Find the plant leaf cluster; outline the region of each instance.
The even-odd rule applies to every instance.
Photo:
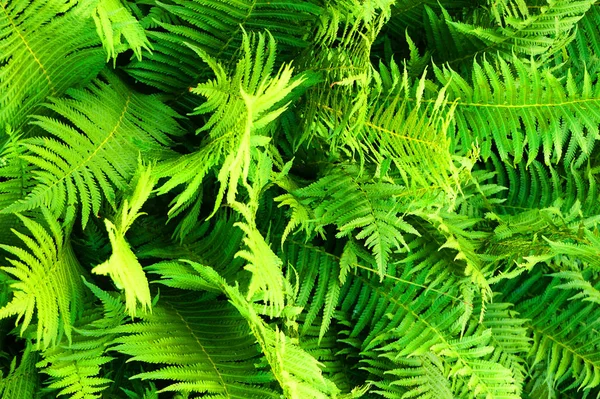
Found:
[[[587,0],[0,0],[0,397],[4,399],[107,399],[276,398],[519,399],[600,397],[600,158],[598,150],[600,135],[600,4]]]

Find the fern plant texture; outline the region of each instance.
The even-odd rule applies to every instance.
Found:
[[[591,0],[0,0],[0,399],[351,399],[576,399],[600,397],[600,3]]]

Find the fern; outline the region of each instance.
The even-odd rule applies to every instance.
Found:
[[[299,347],[282,332],[267,325],[255,310],[251,303],[247,302],[237,288],[230,286],[211,268],[198,264],[190,263],[187,274],[195,275],[200,287],[212,291],[223,292],[238,312],[237,316],[245,319],[249,328],[262,350],[274,376],[286,397],[293,399],[306,397],[327,398],[327,394],[336,395],[338,391],[334,384],[324,378],[316,360]],[[158,264],[154,269],[170,281],[170,285],[179,285],[179,278],[186,278],[185,273],[172,274],[163,272]]]
[[[35,312],[37,322],[36,337],[36,348],[45,348],[55,345],[63,334],[70,340],[73,323],[81,311],[81,299],[83,295],[83,288],[79,278],[80,266],[73,253],[68,237],[65,237],[59,222],[51,216],[47,210],[42,210],[47,227],[30,218],[18,215],[21,221],[30,232],[31,236],[13,231],[23,242],[27,250],[20,247],[3,245],[2,248],[17,259],[7,259],[11,266],[3,266],[2,270],[17,279],[11,285],[13,296],[10,302],[0,309],[0,319],[16,315],[21,322],[20,332],[22,335],[32,321]]]
[[[79,322],[80,326],[85,326],[85,330],[78,330],[71,343],[64,342],[43,352],[43,359],[35,365],[51,377],[49,389],[60,390],[57,395],[69,395],[73,399],[85,399],[98,398],[101,392],[106,389],[111,380],[100,376],[101,368],[113,359],[106,355],[106,345],[114,338],[114,334],[107,332],[123,323],[125,309],[121,301],[92,285],[85,283],[103,303],[103,313],[91,308],[87,309]]]
[[[216,75],[216,79],[199,85],[191,91],[207,97],[208,101],[195,110],[195,114],[204,114],[212,112],[211,117],[199,132],[211,130],[204,146],[193,154],[163,164],[158,171],[159,175],[170,178],[158,191],[163,194],[182,184],[187,184],[186,189],[176,197],[171,212],[178,215],[178,208],[187,208],[197,197],[197,192],[205,176],[211,168],[222,164],[218,178],[221,186],[214,208],[219,206],[226,191],[228,204],[234,201],[240,180],[244,182],[248,175],[253,148],[267,145],[269,138],[263,134],[268,132],[269,123],[285,110],[286,105],[281,103],[295,87],[302,83],[302,79],[292,79],[293,69],[289,66],[282,68],[274,78],[270,76],[274,66],[275,54],[275,43],[272,36],[257,35],[256,41],[244,35],[243,48],[243,56],[237,64],[234,76],[227,76],[222,66],[199,49],[195,48],[198,53],[211,67]]]
[[[322,317],[318,336],[320,340],[324,337],[332,321],[339,299],[341,285],[340,280],[340,262],[337,257],[314,246],[293,241],[286,243],[283,248],[284,260],[292,269],[289,274],[296,273],[300,285],[296,301],[297,305],[302,307],[306,310],[306,314],[301,331],[304,334],[308,332],[318,316],[322,313]]]
[[[138,301],[144,312],[151,307],[151,297],[147,279],[138,260],[125,239],[125,234],[137,218],[142,215],[140,211],[144,203],[148,198],[155,183],[152,177],[152,167],[140,167],[133,193],[131,197],[131,203],[128,199],[124,200],[115,223],[106,218],[105,222],[112,248],[112,255],[108,260],[92,269],[92,273],[110,276],[117,288],[125,291],[126,299],[126,310],[132,317],[136,315]]]
[[[0,0],[0,396],[9,398],[140,399],[175,398],[422,398],[490,399],[589,398],[600,395],[598,254],[600,250],[598,30],[600,6],[593,0],[243,0]]]
[[[595,2],[590,0],[570,1],[558,1],[550,1],[544,6],[538,8],[535,13],[526,13],[524,1],[515,1],[517,7],[510,7],[522,15],[511,16],[505,19],[506,26],[493,29],[461,23],[451,23],[460,32],[475,36],[486,45],[486,51],[495,51],[499,50],[509,52],[513,51],[523,53],[527,56],[547,55],[560,50],[570,39],[576,24]],[[494,13],[497,19],[502,8],[496,6]],[[507,9],[506,2],[502,1],[504,10]]]
[[[128,355],[133,360],[162,365],[162,367],[139,374],[136,378],[149,379],[162,379],[174,382],[162,389],[163,392],[174,391],[183,391],[209,394],[237,398],[257,396],[262,397],[277,397],[276,393],[263,386],[272,381],[273,377],[261,367],[256,368],[260,353],[248,328],[233,307],[226,302],[208,298],[192,301],[188,297],[185,302],[167,302],[161,307],[155,307],[152,314],[146,314],[141,322],[118,328],[115,332],[123,335],[115,340],[112,349]],[[144,342],[154,341],[157,346],[149,348]],[[226,344],[220,347],[219,342]],[[229,326],[236,326],[233,330]]]
[[[363,277],[362,284],[357,280],[357,289],[364,291],[373,291],[370,296],[359,295],[357,302],[353,304],[348,301],[344,307],[356,307],[352,312],[364,315],[370,310],[375,312],[373,321],[361,316],[345,340],[352,345],[359,345],[365,357],[365,363],[377,368],[377,363],[370,359],[383,356],[402,365],[415,367],[405,367],[391,368],[398,378],[397,384],[412,385],[409,381],[410,375],[421,375],[432,379],[430,389],[438,385],[442,387],[447,385],[444,381],[456,378],[467,386],[471,396],[483,393],[492,397],[517,397],[517,387],[511,370],[496,361],[487,360],[487,356],[493,353],[495,349],[490,343],[494,330],[484,328],[468,329],[469,333],[461,337],[460,333],[465,326],[464,312],[469,312],[468,304],[452,305],[451,282],[443,282],[438,289],[445,295],[425,290],[420,294],[418,287],[405,284],[390,285],[378,288],[373,287],[373,282]],[[368,326],[369,331],[362,344],[358,339],[359,333]],[[430,356],[429,363],[422,359],[420,363],[410,360],[415,356]],[[437,363],[442,362],[444,374],[432,366],[432,361]],[[424,300],[429,295],[436,296],[435,300]],[[427,275],[427,271],[421,274],[420,279]],[[424,280],[416,279],[417,284]],[[419,389],[426,389],[422,384]],[[351,287],[349,293],[355,288]]]
[[[295,46],[305,46],[306,23],[310,23],[320,11],[320,7],[311,2],[300,2],[280,1],[275,3],[261,0],[235,3],[223,1],[176,0],[171,2],[157,2],[155,7],[150,11],[163,12],[171,19],[176,19],[177,23],[153,19],[158,29],[148,30],[148,36],[156,53],[148,57],[148,62],[133,62],[127,68],[128,73],[143,82],[168,92],[180,92],[198,83],[207,71],[206,67],[199,68],[192,51],[184,43],[188,43],[209,56],[228,64],[233,63],[237,53],[244,40],[245,32],[261,32],[266,28],[275,37],[280,45]]]
[[[11,363],[8,375],[4,376],[0,379],[0,393],[2,397],[8,399],[31,398],[35,398],[37,394],[39,382],[37,373],[35,368],[35,364],[37,356],[32,350],[31,346],[27,346],[20,359],[18,366],[16,356]]]
[[[103,61],[97,35],[91,27],[90,2],[73,3],[62,0],[51,2],[41,0],[32,2],[21,0],[1,3],[0,24],[0,57],[2,79],[0,85],[0,127],[3,131],[7,125],[17,128],[22,127],[28,116],[38,111],[47,96],[59,96],[72,86],[91,80],[102,69]]]
[[[122,4],[120,0],[103,0],[99,2],[93,15],[97,30],[109,59],[112,58],[116,61],[117,51],[121,52],[121,36],[123,36],[138,59],[141,60],[142,56],[142,50],[144,49],[150,52],[150,44],[147,38],[144,30],[138,21],[134,18],[126,7]]]
[[[175,118],[176,114],[154,97],[141,95],[132,92],[112,74],[108,73],[85,90],[70,91],[71,99],[58,99],[46,106],[68,120],[71,124],[65,124],[57,119],[40,115],[34,123],[48,131],[50,136],[27,139],[23,144],[29,152],[23,158],[38,167],[34,173],[37,182],[27,197],[9,206],[4,212],[23,211],[46,205],[56,214],[74,217],[76,206],[80,206],[81,221],[84,227],[92,214],[97,216],[103,199],[114,207],[116,198],[115,189],[124,189],[135,172],[135,164],[129,163],[142,151],[150,159],[159,159],[169,153],[163,146],[172,143],[166,133],[176,134],[180,133]],[[139,124],[143,119],[144,125]]]
[[[546,164],[556,163],[561,159],[566,166],[574,162],[579,166],[590,156],[596,138],[593,132],[597,123],[596,106],[598,89],[588,74],[579,87],[568,73],[563,83],[549,71],[542,71],[537,64],[528,65],[514,56],[511,60],[498,58],[496,69],[490,61],[474,62],[472,76],[472,86],[455,72],[448,68],[436,69],[436,74],[441,83],[449,85],[447,89],[450,101],[457,99],[455,115],[455,142],[466,150],[477,141],[481,146],[481,155],[485,158],[490,156],[493,143],[502,159],[518,164],[527,152],[527,162],[531,163],[541,151]],[[540,137],[538,129],[542,129],[549,133]],[[589,110],[582,113],[582,109]]]
[[[525,300],[517,307],[523,317],[532,320],[527,324],[533,334],[533,345],[529,355],[532,360],[532,364],[542,363],[545,370],[553,386],[561,384],[569,375],[573,380],[568,386],[584,389],[593,388],[600,383],[596,377],[598,370],[598,354],[594,343],[597,339],[597,331],[595,319],[588,317],[595,312],[595,304],[581,301],[569,302],[572,293],[567,290],[557,290],[559,279],[554,279],[541,294],[531,299]],[[540,281],[541,276],[533,274],[530,278],[534,281]]]

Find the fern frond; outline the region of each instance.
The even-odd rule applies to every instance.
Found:
[[[426,220],[442,235],[444,242],[440,245],[439,250],[448,249],[455,251],[454,261],[464,262],[464,267],[463,272],[475,286],[479,288],[483,304],[492,300],[492,292],[489,280],[492,274],[492,270],[486,265],[478,251],[484,239],[488,237],[489,233],[472,228],[480,221],[478,219],[465,217],[442,211],[433,212],[419,211],[414,213]],[[481,308],[481,318],[485,311],[484,307]]]
[[[491,28],[452,21],[451,25],[460,32],[473,36],[484,43],[486,52],[495,52],[500,51],[510,54],[511,52],[520,53],[527,57],[541,56],[547,57],[553,53],[559,51],[572,40],[574,31],[577,23],[595,2],[595,0],[556,0],[536,9],[536,12],[529,13],[525,12],[525,3],[521,1],[513,1],[518,5],[519,14],[505,19],[506,26],[495,27]]]
[[[234,225],[237,220],[232,216],[227,218],[220,216],[201,224],[181,241],[175,241],[164,235],[153,235],[154,240],[136,247],[136,255],[141,259],[153,259],[170,260],[187,259],[198,263],[211,265],[219,274],[229,281],[234,278],[239,281],[240,277],[239,271],[243,269],[244,259],[235,256],[241,247],[244,234],[242,230]],[[140,234],[132,234],[132,245],[134,238]],[[164,229],[163,225],[158,228]],[[140,230],[135,229],[134,233]]]
[[[31,177],[33,167],[21,158],[26,150],[19,144],[22,137],[21,132],[6,128],[6,140],[0,148],[0,209],[5,208],[15,202],[25,197],[31,188],[33,181]],[[17,217],[13,214],[5,214],[0,214],[0,235],[2,243],[10,245],[18,245],[21,241],[10,230],[18,227],[20,223]]]
[[[457,293],[454,281],[439,281],[435,291],[420,288],[430,272],[425,270],[409,278],[410,271],[405,271],[398,282],[390,279],[380,287],[365,275],[359,275],[345,291],[342,306],[343,312],[352,312],[353,326],[348,332],[348,337],[341,342],[359,346],[368,369],[376,366],[378,357],[385,357],[397,363],[394,373],[399,377],[396,383],[409,387],[415,385],[410,376],[432,380],[431,388],[439,384],[442,393],[448,386],[444,379],[452,381],[452,392],[460,398],[455,388],[464,384],[468,391],[467,397],[486,395],[518,399],[518,388],[511,371],[491,356],[495,350],[491,343],[494,331],[488,328],[482,328],[476,319],[471,319],[472,305],[454,300],[452,293]],[[426,391],[426,386],[421,384],[413,394],[428,397],[436,393]],[[416,356],[434,356],[428,361],[417,361]],[[432,367],[431,359],[442,362],[443,367]],[[360,332],[366,330],[365,340],[359,340]],[[467,324],[472,327],[461,333]]]
[[[349,119],[353,116],[358,120],[367,109],[366,102],[369,97],[369,90],[373,72],[370,57],[371,47],[391,15],[392,1],[375,1],[341,0],[328,3],[315,35],[313,47],[306,50],[298,64],[300,68],[307,69],[317,73],[321,76],[320,82],[309,89],[304,98],[300,121],[301,125],[291,142],[295,150],[305,143],[311,143],[318,137],[325,141],[317,146],[332,147],[331,157],[337,158],[345,139],[349,139],[349,144],[355,144],[354,136],[342,133],[353,124]]]
[[[281,47],[290,48],[307,46],[306,35],[316,16],[322,11],[316,3],[307,1],[294,2],[287,0],[275,2],[260,0],[233,3],[220,0],[201,1],[197,0],[176,0],[168,2],[157,2],[157,7],[164,10],[179,22],[177,24],[157,20],[153,22],[161,28],[148,30],[148,35],[155,52],[142,62],[132,62],[127,68],[128,73],[140,81],[168,92],[180,92],[196,84],[208,72],[206,66],[200,66],[194,59],[194,53],[183,43],[188,43],[209,56],[221,61],[226,65],[232,65],[236,57],[236,53],[244,41],[246,33],[269,31]]]
[[[598,217],[581,218],[578,202],[566,213],[555,207],[529,210],[512,215],[499,216],[491,213],[487,216],[498,222],[493,234],[485,244],[487,254],[495,261],[500,261],[506,264],[505,272],[510,270],[510,265],[514,264],[522,270],[530,268],[539,263],[549,264],[560,258],[568,257],[596,268],[598,264],[595,253],[600,245],[600,239],[591,231],[598,223]]]
[[[394,33],[398,35],[403,35],[407,30],[411,35],[420,29],[427,28],[427,20],[424,16],[426,8],[437,8],[441,7],[445,9],[456,9],[467,8],[473,4],[468,1],[446,0],[437,1],[433,0],[399,0],[394,3],[391,9],[392,15],[386,27]]]
[[[0,396],[4,399],[13,399],[36,398],[39,387],[39,379],[36,367],[36,360],[38,356],[32,349],[32,345],[28,344],[23,353],[17,367],[17,358],[14,357],[10,366],[9,373],[5,376],[0,375]]]
[[[600,52],[600,35],[595,27],[600,21],[600,6],[596,3],[588,10],[583,18],[578,21],[577,28],[574,38],[565,49],[567,54],[562,53],[554,54],[557,59],[557,63],[566,62],[569,68],[580,72],[575,78],[582,78],[586,69],[589,71],[590,75],[594,76],[598,71],[597,62]]]
[[[198,132],[206,131],[210,132],[202,148],[197,152],[160,166],[158,172],[159,176],[168,178],[167,182],[159,188],[159,194],[163,194],[182,184],[188,187],[173,200],[170,213],[175,213],[180,207],[187,208],[196,198],[198,189],[208,171],[220,164],[221,168],[218,177],[221,186],[215,204],[215,210],[219,207],[225,192],[228,204],[234,201],[240,181],[245,184],[248,174],[254,148],[266,146],[270,139],[267,135],[269,131],[269,125],[290,105],[281,102],[302,82],[302,78],[292,78],[293,68],[286,64],[275,76],[271,76],[275,60],[275,42],[273,36],[259,34],[253,38],[244,34],[241,58],[237,64],[233,75],[228,77],[222,65],[198,48],[193,47],[194,51],[209,64],[215,73],[216,79],[199,85],[191,91],[206,97],[207,101],[196,109],[194,114],[203,114],[212,113],[207,122]]]
[[[112,248],[112,255],[108,260],[92,269],[92,273],[103,275],[109,275],[118,289],[124,290],[126,298],[126,310],[132,318],[137,315],[139,301],[143,313],[151,308],[151,299],[148,281],[140,264],[127,242],[125,235],[133,223],[139,216],[144,215],[140,211],[144,203],[148,199],[156,181],[152,174],[152,168],[141,166],[136,179],[135,188],[131,196],[131,202],[125,198],[114,223],[106,218],[105,222]]]
[[[600,339],[598,332],[600,321],[594,316],[598,313],[597,304],[579,300],[570,301],[572,294],[571,290],[558,289],[560,282],[559,278],[554,278],[541,294],[531,299],[527,299],[517,304],[516,309],[524,319],[528,319],[527,326],[530,330],[533,337],[533,345],[529,354],[531,367],[539,363],[545,369],[553,387],[557,385],[570,382],[567,388],[589,389],[600,385],[600,352],[597,345]],[[531,275],[529,284],[542,282],[540,273]]]
[[[37,319],[36,346],[44,349],[57,343],[64,333],[70,341],[73,322],[80,312],[83,289],[80,278],[81,268],[74,254],[70,243],[57,220],[46,210],[42,209],[47,228],[31,218],[20,215],[18,217],[30,232],[32,237],[12,230],[22,241],[27,249],[2,244],[0,247],[17,259],[7,258],[12,267],[1,267],[2,270],[18,279],[10,285],[14,291],[12,300],[0,310],[0,319],[17,315],[17,322],[21,321],[21,335],[31,323],[35,312]]]
[[[24,126],[27,116],[40,110],[40,106],[47,96],[60,96],[70,87],[88,82],[98,74],[104,64],[102,51],[90,17],[91,11],[90,6],[92,2],[85,2],[32,0],[34,1],[5,1],[0,4],[0,74],[2,78],[0,82],[0,130],[4,131],[7,124],[17,129]]]
[[[151,45],[146,36],[144,29],[123,3],[119,0],[100,0],[92,16],[94,20],[98,34],[102,42],[107,55],[107,61],[111,58],[116,62],[117,54],[131,47],[138,60],[142,60],[142,49],[151,53]],[[127,47],[121,42],[121,35],[127,42]]]
[[[502,25],[507,20],[514,23],[515,20],[526,20],[529,16],[529,10],[525,0],[486,0],[491,13],[494,17],[497,23]]]
[[[470,84],[456,72],[446,67],[434,69],[439,80],[446,88],[450,101],[457,100],[453,127],[455,144],[466,150],[476,143],[480,144],[482,159],[491,157],[493,144],[502,160],[516,164],[525,158],[530,165],[541,151],[546,164],[553,164],[562,159],[565,166],[574,162],[578,167],[590,156],[596,140],[595,132],[600,121],[600,115],[597,111],[600,101],[600,86],[594,83],[588,74],[581,85],[577,85],[570,73],[563,81],[534,63],[529,66],[515,57],[508,59],[498,58],[495,63],[484,60],[481,64],[475,61]],[[541,136],[540,131],[548,132]]]
[[[34,174],[37,183],[26,198],[5,208],[3,212],[15,212],[46,206],[58,215],[75,216],[75,207],[81,205],[82,227],[86,225],[91,213],[97,216],[104,198],[114,209],[117,190],[126,188],[136,169],[136,160],[141,150],[144,159],[159,159],[170,153],[164,146],[172,143],[167,134],[181,134],[180,129],[175,119],[177,115],[155,96],[141,95],[132,91],[113,74],[108,72],[84,90],[73,90],[69,92],[70,98],[54,99],[47,107],[70,122],[65,123],[53,117],[37,116],[34,123],[48,132],[50,136],[27,139],[23,142],[29,153],[22,158],[38,167]]]
[[[292,399],[314,398],[319,399],[334,397],[339,393],[339,389],[330,381],[324,377],[317,360],[299,346],[281,331],[277,327],[273,328],[265,323],[252,304],[246,300],[237,287],[229,286],[214,270],[209,267],[189,262],[193,269],[207,284],[212,285],[213,289],[223,292],[239,313],[246,321],[254,337],[257,341],[285,397]]]
[[[118,299],[86,282],[86,284],[103,304],[103,311],[99,311],[93,307],[89,308],[78,321],[75,327],[76,332],[73,336],[72,342],[63,342],[42,352],[43,359],[35,365],[50,377],[49,389],[60,390],[56,395],[68,395],[72,399],[93,399],[100,398],[102,393],[112,381],[107,378],[101,376],[102,367],[113,359],[106,355],[107,345],[114,337],[110,330],[123,324],[126,315],[124,304]]]
[[[267,387],[273,380],[273,375],[260,364],[260,351],[250,330],[244,320],[232,305],[225,301],[179,294],[179,298],[170,298],[162,296],[161,303],[153,308],[153,313],[142,315],[142,321],[114,329],[120,336],[115,339],[111,349],[130,356],[132,361],[141,361],[159,366],[157,369],[138,374],[135,378],[173,381],[158,392],[183,392],[204,393],[215,397],[244,398],[252,397],[271,398],[278,398],[279,395]],[[155,342],[150,347],[147,342]]]
[[[352,236],[359,240],[365,240],[365,245],[374,253],[380,277],[386,273],[389,256],[394,249],[400,250],[407,247],[404,235],[409,234],[419,236],[419,232],[401,217],[401,213],[407,211],[410,205],[404,204],[397,198],[405,194],[405,187],[399,185],[371,180],[366,174],[361,176],[358,167],[351,165],[342,165],[333,169],[318,181],[308,186],[295,191],[291,194],[297,197],[307,206],[312,209],[313,218],[311,222],[317,230],[321,230],[324,226],[332,224],[338,227],[337,237],[343,237]]]
[[[319,247],[308,244],[290,240],[283,246],[281,254],[283,262],[288,265],[288,273],[292,278],[295,273],[299,284],[299,290],[294,304],[305,309],[305,317],[302,324],[301,334],[306,334],[312,327],[317,317],[321,315],[321,322],[318,337],[321,341],[329,328],[338,304],[341,286],[340,279],[340,266],[338,258],[328,253]]]
[[[317,100],[314,123],[311,127],[310,138],[322,140],[340,159],[358,159],[361,166],[367,162],[375,162],[380,168],[389,169],[392,174],[398,173],[405,187],[417,189],[445,191],[450,201],[460,192],[459,171],[451,152],[451,135],[447,134],[453,115],[454,106],[448,104],[444,88],[440,90],[435,100],[422,102],[427,83],[424,76],[413,85],[406,70],[402,72],[392,60],[389,68],[381,64],[379,73],[374,73],[353,91],[343,87],[332,86],[329,91],[340,94]],[[355,99],[349,103],[348,97]],[[340,96],[345,91],[346,97]],[[415,99],[408,99],[414,94]],[[365,94],[368,88],[370,93]]]
[[[246,250],[241,250],[235,255],[249,261],[244,268],[253,274],[248,288],[247,301],[260,297],[264,300],[268,308],[268,312],[270,316],[277,315],[284,309],[286,302],[286,298],[291,290],[287,285],[282,270],[282,262],[273,251],[265,239],[256,228],[245,223],[239,222],[235,224],[245,233],[245,237],[243,241],[247,248]]]
[[[391,394],[387,397],[392,397],[393,387],[396,386],[407,387],[408,391],[403,393],[402,398],[433,399],[453,399],[454,397],[448,377],[444,369],[444,365],[440,358],[430,353],[407,359],[402,359],[397,362],[404,367],[387,370],[385,373],[395,379],[388,381],[381,381],[375,383],[378,388],[383,390],[382,395],[386,397],[385,391]]]
[[[474,57],[485,49],[485,45],[478,37],[461,33],[452,24],[457,18],[449,13],[447,9],[443,8],[436,12],[434,8],[425,6],[425,21],[424,29],[429,50],[431,54],[431,59],[439,64],[448,64],[459,71],[463,71],[463,66],[472,64]],[[493,16],[487,15],[486,21],[490,21]]]
[[[579,292],[571,297],[570,300],[577,300],[588,301],[600,304],[600,292],[590,281],[589,273],[583,273],[579,271],[561,271],[563,272],[553,273],[552,276],[568,281],[556,286],[557,289],[572,290],[578,290]]]

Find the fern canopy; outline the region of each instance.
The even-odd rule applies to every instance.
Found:
[[[600,7],[595,0],[0,0],[0,398],[155,399],[229,398],[344,399],[539,399],[600,397],[600,188],[600,83]]]

